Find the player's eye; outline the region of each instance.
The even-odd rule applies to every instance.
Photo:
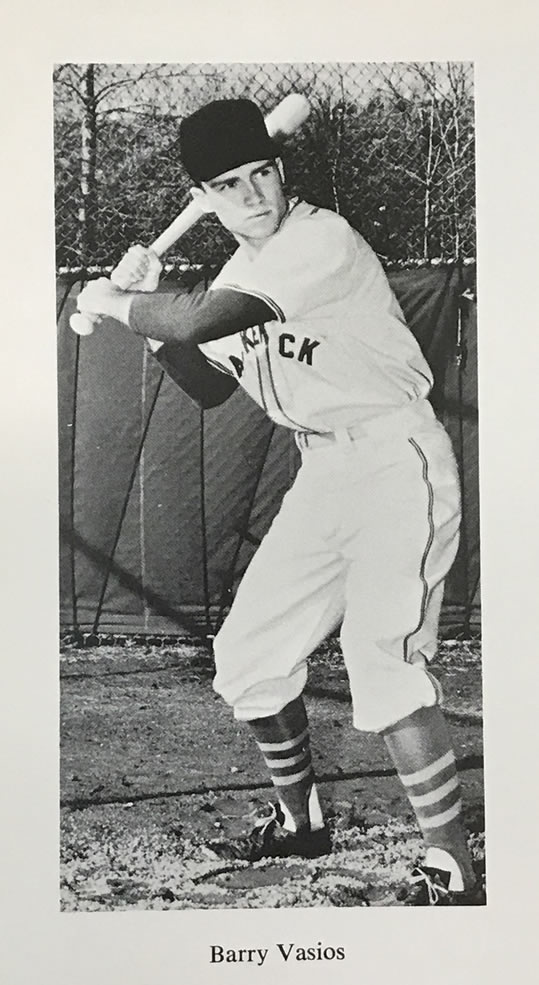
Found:
[[[218,193],[224,193],[236,187],[237,183],[237,179],[230,179],[229,181],[223,182],[213,186],[214,190]]]

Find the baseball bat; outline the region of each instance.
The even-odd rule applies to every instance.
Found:
[[[310,106],[306,97],[298,93],[291,93],[283,99],[273,111],[269,113],[265,120],[268,133],[277,140],[287,137],[296,131],[306,120],[310,112]],[[196,202],[192,200],[173,221],[157,238],[150,247],[159,258],[204,215]],[[77,312],[70,317],[70,327],[79,335],[90,335],[101,318]],[[110,279],[114,282],[114,271]],[[118,283],[119,288],[123,286]]]

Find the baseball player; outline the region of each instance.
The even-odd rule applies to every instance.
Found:
[[[181,159],[193,182],[192,194],[204,212],[215,214],[239,245],[208,291],[154,295],[161,267],[153,251],[137,246],[128,251],[118,268],[134,289],[124,293],[105,278],[90,283],[77,299],[83,313],[110,315],[147,340],[162,364],[191,397],[207,408],[223,402],[241,385],[274,422],[292,430],[301,453],[301,468],[273,523],[244,576],[230,612],[215,640],[215,689],[251,729],[275,786],[277,802],[248,839],[214,848],[219,854],[252,859],[293,855],[313,858],[330,852],[330,839],[318,796],[309,744],[309,729],[303,698],[308,654],[338,626],[353,701],[353,723],[357,730],[380,733],[413,807],[425,842],[425,860],[411,875],[410,905],[471,904],[479,900],[465,831],[455,757],[440,705],[440,687],[427,667],[435,652],[444,581],[456,555],[459,529],[459,481],[450,441],[427,400],[433,383],[431,372],[392,292],[380,262],[362,237],[341,216],[285,195],[283,164],[257,107],[248,100],[215,100],[181,122]]]

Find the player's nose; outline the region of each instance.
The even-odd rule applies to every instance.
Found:
[[[263,199],[263,195],[258,188],[255,183],[249,182],[246,187],[245,194],[245,203],[248,205],[256,205],[261,203]]]

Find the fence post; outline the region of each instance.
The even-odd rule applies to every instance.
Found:
[[[80,265],[86,271],[91,261],[95,259],[97,201],[96,178],[97,123],[95,89],[95,66],[88,63],[84,73],[82,87],[83,114],[81,124],[81,141],[80,204],[78,212],[78,245]]]

